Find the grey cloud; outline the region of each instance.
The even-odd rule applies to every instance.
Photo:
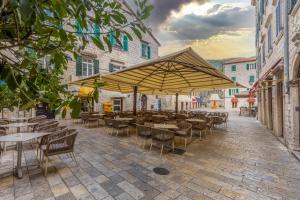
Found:
[[[255,22],[254,21],[254,11],[251,7],[244,9],[237,7],[233,7],[229,9],[224,9],[217,8],[220,10],[216,14],[204,16],[202,15],[193,15],[195,14],[186,15],[167,24],[168,29],[170,38],[176,38],[182,40],[207,39],[212,36],[221,33],[231,32],[243,28],[250,28],[254,27]]]
[[[221,6],[221,4],[215,4],[213,7],[207,10],[207,14],[209,14],[217,12]]]

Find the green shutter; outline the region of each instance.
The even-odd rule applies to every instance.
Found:
[[[82,35],[83,30],[82,32],[82,27],[81,27],[79,22],[76,20],[75,24],[76,23],[75,27],[76,25],[76,30],[80,36],[81,35]]]
[[[246,69],[249,70],[249,64],[246,64]]]
[[[256,62],[254,65],[254,69],[256,69]]]
[[[231,69],[233,70],[231,71],[236,71],[236,65],[232,65]]]
[[[82,76],[82,57],[80,56],[78,56],[76,60],[76,76]]]
[[[109,63],[109,72],[113,72],[114,70],[114,65],[111,63]]]
[[[100,40],[100,27],[96,24],[94,24],[94,29],[95,37],[98,39],[96,40]]]
[[[99,72],[99,60],[94,60],[94,74],[98,74]]]
[[[240,93],[239,92],[239,89],[236,89],[236,94]]]
[[[147,58],[150,59],[151,59],[151,48],[148,44],[147,49]]]
[[[127,35],[124,34],[123,37],[123,49],[124,51],[128,51],[128,39]]]
[[[236,77],[232,77],[231,80],[234,82],[236,82]]]
[[[144,54],[145,50],[145,45],[142,41],[141,46],[141,56],[144,57],[145,57],[145,52]]]
[[[111,31],[109,33],[109,40],[112,47],[113,47],[115,43],[114,33],[115,32]]]

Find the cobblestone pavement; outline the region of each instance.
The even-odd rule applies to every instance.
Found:
[[[136,145],[135,137],[117,137],[106,134],[104,128],[92,129],[83,128],[83,125],[69,125],[78,128],[79,134],[76,146],[76,155],[79,166],[67,155],[51,158],[48,177],[44,177],[39,169],[32,165],[37,164],[33,150],[25,150],[23,163],[29,165],[24,171],[24,179],[17,179],[12,176],[13,159],[17,154],[13,151],[9,151],[2,157],[0,165],[0,199],[6,200],[15,199],[35,199],[62,200],[77,199],[86,200],[90,199],[121,200],[153,199],[160,200],[174,199],[181,200],[198,199],[220,199],[224,200],[237,199],[259,199],[263,200],[274,199],[286,200],[291,199],[300,199],[300,162],[293,157],[282,144],[277,141],[271,134],[259,125],[254,119],[231,116],[228,128],[219,128],[211,135],[207,135],[203,141],[195,140],[190,144],[186,153],[182,155],[178,155],[169,153],[160,158],[158,149],[154,149],[150,152]],[[164,167],[170,170],[170,174],[165,176],[157,175],[152,171],[154,167]]]

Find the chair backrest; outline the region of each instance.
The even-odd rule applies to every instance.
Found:
[[[55,120],[48,120],[46,121],[45,122],[38,125],[35,129],[35,130],[40,131],[48,131],[46,130],[51,129],[57,127],[59,124],[60,123]]]
[[[45,115],[38,115],[38,116],[30,118],[28,120],[29,123],[34,123],[43,121],[47,119],[47,116]]]
[[[0,127],[0,136],[6,135],[6,130],[5,129]]]
[[[152,130],[151,127],[146,126],[142,125],[138,125],[137,123],[136,128],[138,136],[139,135],[145,135],[143,133],[147,132],[151,133]]]
[[[177,124],[177,125],[179,129],[184,130],[182,129],[187,130],[192,128],[192,124],[184,121],[182,121]]]
[[[155,139],[163,140],[168,139],[174,139],[174,132],[172,131],[170,131],[166,129],[162,129],[152,128],[151,135],[152,133],[152,138]]]
[[[67,127],[65,126],[57,126],[55,127],[50,128],[46,131],[49,132],[53,132],[65,129],[67,129]]]

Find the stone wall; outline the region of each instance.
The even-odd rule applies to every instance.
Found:
[[[299,136],[300,133],[299,128],[299,113],[296,109],[299,105],[298,85],[296,75],[298,72],[300,61],[300,47],[299,49],[300,38],[295,41],[295,36],[297,33],[297,28],[300,24],[300,12],[299,10],[300,4],[299,0],[289,16],[289,62],[289,78],[290,82],[289,87],[289,93],[285,94],[285,86],[283,73],[284,41],[284,35],[283,31],[276,36],[276,12],[275,12],[277,1],[272,3],[269,1],[266,8],[266,12],[263,17],[263,21],[260,27],[261,31],[259,32],[258,39],[259,42],[257,48],[261,51],[264,42],[266,49],[266,62],[262,66],[259,76],[261,79],[261,83],[263,88],[258,91],[258,95],[261,95],[262,99],[259,103],[259,120],[270,129],[273,130],[274,135],[278,137],[282,137],[282,141],[291,149],[299,149],[300,145]],[[267,32],[270,24],[272,28],[272,49],[268,50],[267,47],[268,36]],[[263,82],[265,79],[273,80],[271,83],[272,91],[266,89],[268,83]],[[272,92],[272,106],[270,111],[270,100],[268,93]],[[280,83],[283,87],[283,92],[280,91]],[[282,1],[282,8],[284,8],[284,1]],[[259,5],[259,1],[256,1],[256,6]]]

